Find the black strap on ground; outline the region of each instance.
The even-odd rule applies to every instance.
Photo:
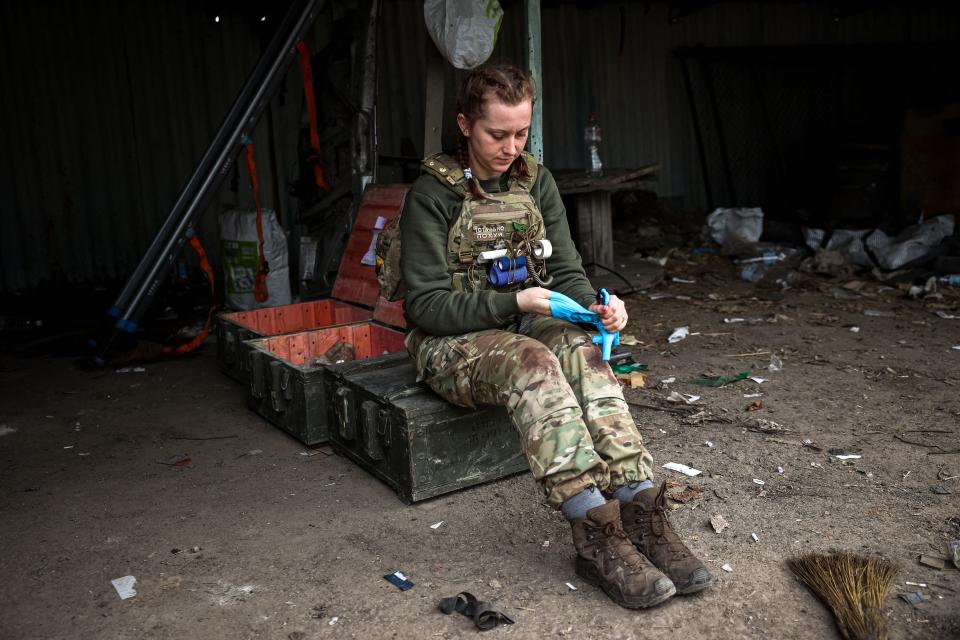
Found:
[[[461,592],[455,596],[443,598],[439,605],[441,612],[448,615],[456,612],[473,619],[475,624],[479,630],[484,631],[495,628],[499,624],[514,624],[514,620],[497,609],[490,602],[478,601],[474,595],[468,592]]]

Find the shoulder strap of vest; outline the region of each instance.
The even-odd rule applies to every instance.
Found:
[[[468,192],[464,174],[458,163],[451,157],[442,153],[438,153],[427,157],[421,162],[421,168],[422,172],[430,174],[461,197],[465,198]]]
[[[526,164],[529,176],[527,177],[521,177],[514,171],[511,175],[511,181],[518,185],[526,191],[530,191],[537,178],[538,170],[538,164],[533,154],[522,150],[521,157]]]
[[[522,178],[518,175],[514,174],[513,177],[519,185],[528,191],[533,188],[533,183],[537,181],[537,159],[533,157],[533,154],[528,151],[521,151],[520,156],[527,165],[527,172],[531,175],[526,178]]]

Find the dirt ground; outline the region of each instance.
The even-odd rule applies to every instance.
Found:
[[[866,277],[860,290],[847,279],[801,278],[783,292],[739,281],[729,259],[685,253],[668,259],[664,284],[628,298],[635,358],[648,365],[647,388],[626,390],[662,481],[703,486],[698,499],[677,504],[671,519],[717,578],[714,588],[643,611],[622,610],[576,576],[568,524],[542,505],[528,473],[406,507],[386,486],[325,447],[316,455],[245,408],[243,388],[218,372],[212,341],[196,357],[145,365],[145,372],[83,371],[66,358],[0,358],[0,596],[1,638],[459,638],[478,633],[467,618],[437,612],[439,598],[467,590],[498,603],[517,620],[483,637],[662,638],[839,638],[828,611],[789,573],[785,559],[804,552],[839,549],[881,554],[900,565],[895,587],[885,605],[892,638],[960,638],[960,570],[922,567],[919,555],[945,556],[945,541],[960,538],[960,350],[960,321],[935,314],[960,315],[960,295],[946,290],[941,298],[911,299]],[[705,389],[689,382],[702,374],[731,376],[743,370],[767,379]],[[134,575],[138,595],[121,601],[110,580]],[[381,577],[399,569],[417,585],[404,593]],[[702,396],[691,408],[664,402],[670,391]],[[704,471],[694,479],[658,467],[676,461]],[[927,601],[915,609],[896,594],[920,590]],[[686,324],[692,335],[669,345],[667,335]],[[716,513],[730,523],[719,535],[707,523]],[[827,452],[839,448],[863,458],[840,461]],[[181,454],[190,456],[186,467],[159,464]],[[770,371],[771,354],[782,360],[782,370]]]

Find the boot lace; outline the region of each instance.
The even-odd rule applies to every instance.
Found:
[[[673,529],[667,515],[668,509],[665,482],[661,487],[654,502],[653,509],[649,511],[644,510],[643,515],[647,521],[647,526],[656,538],[657,543],[666,543],[667,550],[675,560],[682,560],[687,554],[687,550]]]

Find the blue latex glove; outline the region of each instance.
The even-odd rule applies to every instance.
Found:
[[[550,296],[549,300],[551,315],[556,318],[578,324],[582,323],[596,325],[601,335],[593,337],[593,343],[602,345],[602,359],[608,362],[611,352],[611,348],[613,344],[619,345],[619,332],[609,333],[604,329],[597,313],[588,310],[578,303],[563,294],[553,291]],[[604,288],[598,292],[598,301],[605,300],[604,305],[609,301],[609,295]]]
[[[588,310],[578,303],[561,293],[553,291],[551,291],[549,301],[551,313],[552,317],[575,323],[581,323],[594,324],[599,321],[599,315]]]

